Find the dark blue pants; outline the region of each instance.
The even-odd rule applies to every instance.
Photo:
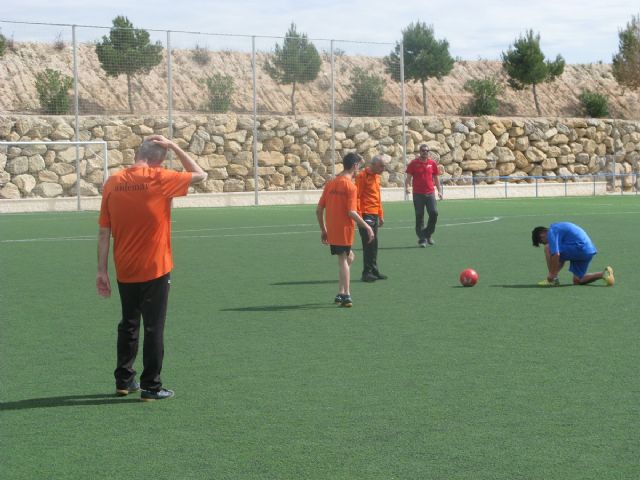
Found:
[[[147,390],[159,390],[162,385],[160,375],[162,368],[164,353],[164,344],[163,340],[164,330],[170,286],[170,273],[150,281],[138,283],[118,283],[122,309],[122,319],[118,326],[117,353],[117,366],[114,372],[117,387],[126,388],[135,378],[136,373],[134,365],[138,350],[139,341],[140,323],[142,318],[144,332],[143,355],[143,370],[140,380],[141,388]]]
[[[430,237],[434,233],[437,221],[438,215],[435,193],[431,194],[421,194],[413,193],[413,201],[416,221],[415,230],[419,240],[422,241]],[[424,226],[424,215],[425,207],[428,215],[428,219],[426,229]]]
[[[373,274],[378,273],[377,261],[378,241],[378,235],[379,219],[378,215],[368,214],[364,214],[363,219],[372,229],[375,236],[372,242],[368,242],[368,235],[366,230],[359,227],[358,228],[362,240],[363,252],[363,275],[369,273]]]

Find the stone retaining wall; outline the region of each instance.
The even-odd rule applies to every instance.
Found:
[[[531,181],[527,177],[544,177],[547,181],[602,172],[625,174],[640,172],[640,122],[596,119],[411,117],[407,119],[407,150],[409,159],[416,155],[419,144],[426,143],[437,155],[445,182],[465,184],[472,175],[480,183],[493,183],[496,177],[506,177],[514,183]],[[319,190],[333,173],[332,132],[330,121],[310,118],[260,117],[258,129],[258,190]],[[210,174],[207,181],[195,187],[195,191],[205,193],[255,191],[252,116],[232,115],[202,115],[174,118],[173,138]],[[51,198],[76,195],[76,149],[63,146],[40,145],[36,146],[0,146],[0,199],[31,198]],[[382,187],[402,187],[404,166],[402,140],[402,120],[398,118],[336,118],[335,125],[336,174],[341,170],[339,159],[348,152],[357,150],[366,160],[379,152],[388,156],[388,166],[382,177]],[[104,140],[108,147],[108,169],[112,173],[133,163],[134,152],[144,137],[155,133],[169,135],[168,120],[160,117],[80,117],[80,139],[84,141]],[[0,116],[0,141],[74,140],[74,117]],[[99,196],[103,181],[103,163],[100,146],[80,147],[80,195]],[[633,176],[626,176],[622,183],[622,188],[632,188]],[[173,160],[172,166],[177,168],[180,162]]]

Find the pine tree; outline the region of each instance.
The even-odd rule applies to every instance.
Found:
[[[509,77],[508,84],[516,90],[522,90],[531,84],[537,115],[542,116],[535,85],[545,82],[551,82],[564,72],[565,60],[558,54],[554,62],[546,61],[540,47],[540,35],[534,35],[533,31],[529,30],[524,37],[519,37],[514,43],[513,47],[509,47],[508,51],[502,53],[503,68]]]
[[[291,101],[292,115],[296,115],[295,95],[296,85],[310,82],[316,79],[320,70],[322,60],[315,46],[308,39],[306,34],[301,34],[296,31],[296,26],[292,23],[281,46],[276,42],[273,58],[265,61],[264,67],[266,71],[273,80],[282,85],[292,84]]]
[[[640,89],[640,15],[633,17],[624,30],[619,31],[619,52],[613,56],[612,67],[612,73],[617,82],[624,87],[628,87],[632,89]]]
[[[433,27],[417,21],[415,24],[411,23],[402,33],[403,37],[402,45],[397,41],[394,51],[384,59],[387,71],[395,81],[400,81],[400,53],[402,47],[404,55],[404,81],[420,82],[422,87],[423,105],[423,114],[427,116],[428,108],[426,83],[429,78],[435,78],[439,80],[450,73],[454,65],[454,59],[450,56],[448,40],[435,40]]]
[[[161,62],[163,48],[159,41],[151,45],[149,34],[146,30],[134,28],[131,22],[125,16],[117,16],[113,21],[113,25],[108,36],[103,36],[102,42],[96,43],[96,53],[102,67],[108,76],[117,77],[122,74],[127,76],[128,99],[130,113],[134,112],[132,97],[131,81],[134,76],[148,72]]]

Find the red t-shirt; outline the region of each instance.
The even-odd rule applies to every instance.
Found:
[[[425,161],[416,158],[407,165],[406,173],[412,175],[412,189],[413,193],[424,194],[430,194],[434,193],[434,178],[438,176],[438,167],[436,162],[430,158]]]
[[[355,227],[354,221],[349,215],[349,211],[357,211],[357,190],[351,178],[345,175],[340,175],[326,183],[318,205],[325,207],[325,222],[327,230],[328,241],[330,245],[341,246],[352,246]]]
[[[186,195],[192,178],[191,172],[178,172],[162,168],[132,167],[120,171],[111,176],[104,186],[99,221],[100,227],[110,228],[113,239],[113,252],[117,278],[120,282],[127,283],[145,282],[162,276],[171,271],[173,264],[171,250],[171,234],[170,215],[172,198]]]

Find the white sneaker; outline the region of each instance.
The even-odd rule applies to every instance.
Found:
[[[603,277],[602,277],[605,282],[606,282],[607,286],[613,286],[615,283],[615,279],[613,270],[611,266],[607,266],[602,273]]]

